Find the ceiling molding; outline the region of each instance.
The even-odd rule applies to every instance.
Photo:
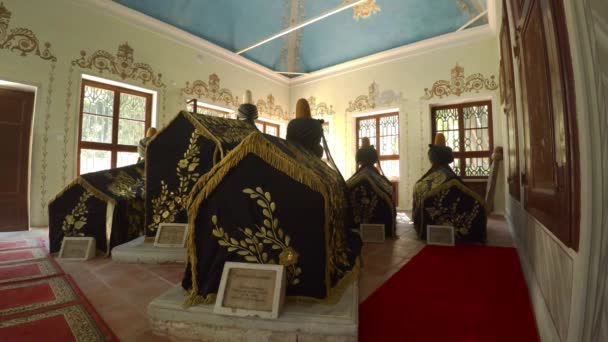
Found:
[[[289,85],[290,81],[288,77],[278,74],[272,70],[201,38],[168,24],[110,0],[70,0],[75,4],[88,8],[102,10],[111,15],[128,24],[135,25],[153,32],[159,35],[192,48],[201,50],[229,63],[248,71],[256,73],[265,78],[283,85]]]
[[[313,82],[366,68],[410,57],[424,54],[441,49],[453,47],[474,42],[496,36],[489,25],[484,25],[457,32],[450,33],[388,50],[323,69],[308,74],[291,80],[290,85],[295,86],[302,85]]]
[[[326,68],[295,78],[291,79],[224,48],[218,46],[206,40],[110,0],[69,0],[76,4],[83,7],[102,10],[126,23],[143,28],[188,47],[198,49],[242,69],[259,75],[264,78],[286,86],[296,86],[314,82],[319,80],[397,60],[427,53],[437,50],[466,44],[492,37],[496,35],[496,8],[494,0],[488,0],[488,18],[489,24],[468,29],[458,32],[454,32],[395,48]]]

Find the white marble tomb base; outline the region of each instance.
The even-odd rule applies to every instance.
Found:
[[[113,248],[111,254],[113,260],[118,262],[155,264],[162,263],[185,263],[187,254],[187,248],[159,247],[155,247],[153,238],[146,239],[145,235],[131,241]]]
[[[308,303],[298,304],[286,302],[284,309],[279,318],[275,320],[252,317],[239,317],[218,315],[213,313],[213,305],[200,305],[184,308],[184,304],[186,293],[180,286],[176,286],[152,301],[148,306],[147,313],[154,333],[159,335],[216,342],[259,342],[263,341],[308,342],[356,342],[358,331],[358,283],[353,283],[344,293],[340,301],[334,305]]]

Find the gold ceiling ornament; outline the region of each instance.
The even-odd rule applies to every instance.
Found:
[[[191,85],[190,82],[186,82],[186,87],[181,89],[183,94],[206,98],[215,103],[222,103],[234,107],[238,107],[240,104],[240,100],[238,96],[234,96],[231,90],[225,88],[221,88],[220,83],[220,77],[214,73],[209,76],[208,84],[201,80],[194,80]]]
[[[266,101],[262,99],[258,100],[256,104],[259,113],[263,116],[270,118],[275,118],[285,120],[290,120],[289,114],[285,111],[283,109],[280,105],[276,105],[274,96],[270,93],[267,97]]]
[[[163,74],[159,73],[157,75],[149,64],[134,61],[134,49],[130,47],[126,42],[119,46],[116,56],[104,50],[97,50],[87,57],[87,52],[82,49],[80,58],[72,61],[72,66],[78,66],[85,69],[96,69],[100,74],[106,71],[119,76],[123,79],[131,79],[140,81],[144,84],[150,82],[155,86],[161,88],[166,86],[161,79]]]
[[[51,44],[47,42],[44,43],[44,47],[42,51],[40,49],[40,43],[37,37],[30,29],[24,28],[9,28],[9,24],[11,19],[12,14],[0,1],[0,49],[6,49],[12,51],[19,51],[21,56],[26,56],[32,52],[44,60],[57,61],[57,58],[50,51]]]
[[[367,1],[353,7],[353,18],[356,20],[365,19],[376,13],[381,11],[380,5],[377,5],[376,0],[367,0]],[[343,0],[343,4],[345,5],[354,1],[355,0]]]
[[[403,101],[403,97],[401,92],[397,92],[393,90],[386,90],[380,93],[380,86],[374,81],[368,88],[368,95],[358,95],[354,101],[349,101],[349,105],[346,110],[346,112],[359,112],[371,109],[391,106]]]
[[[421,98],[427,100],[437,96],[440,98],[451,95],[461,96],[463,94],[469,92],[478,92],[484,89],[491,90],[495,90],[499,87],[493,74],[488,78],[478,72],[465,78],[464,68],[457,64],[451,71],[451,81],[445,80],[440,80],[435,82],[430,90],[425,87],[425,95]]]

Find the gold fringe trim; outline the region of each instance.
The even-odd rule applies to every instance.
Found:
[[[347,272],[330,291],[328,297],[324,299],[320,299],[312,297],[296,296],[286,296],[286,301],[290,303],[310,303],[330,305],[335,305],[340,301],[346,290],[355,281],[359,279],[361,266],[361,260],[358,255],[352,270]],[[204,296],[196,294],[193,290],[190,290],[183,306],[186,308],[197,305],[211,305],[215,303],[217,298],[217,293],[210,293]]]
[[[173,122],[177,120],[180,116],[180,114],[185,115],[181,113],[184,111],[181,111],[176,115],[164,126],[149,140],[147,146],[148,146],[155,140],[160,136],[170,127]],[[144,171],[147,176],[148,173],[148,163],[144,162]],[[146,148],[145,151],[145,157],[144,161],[149,160],[148,159],[148,148]],[[144,180],[147,182],[147,178]]]
[[[330,204],[346,203],[346,198],[339,202],[336,196],[330,197],[331,192],[315,173],[303,168],[297,161],[288,156],[280,149],[267,141],[263,134],[255,131],[248,136],[234,149],[208,172],[200,178],[194,186],[187,201],[190,233],[188,239],[188,257],[190,261],[192,277],[192,290],[189,298],[186,303],[197,301],[196,297],[198,292],[196,246],[194,230],[198,209],[210,194],[214,191],[231,169],[238,165],[247,155],[252,154],[257,156],[279,171],[291,177],[298,182],[321,194],[325,203],[325,223],[324,228],[327,259],[325,280],[327,292],[326,298],[329,298],[331,293],[330,260],[331,251],[329,245],[331,238],[329,227],[329,220],[331,209]],[[336,201],[329,201],[335,197]]]
[[[55,196],[49,201],[49,205],[51,204],[60,197],[73,186],[78,185],[82,186],[87,191],[93,194],[93,196],[105,202],[113,202],[115,205],[116,201],[113,198],[105,194],[96,188],[91,185],[90,183],[80,176],[79,176],[66,186]]]
[[[217,137],[207,130],[207,128],[198,121],[193,115],[193,114],[187,111],[180,111],[180,114],[186,118],[192,123],[196,130],[199,135],[201,135],[210,140],[216,145],[216,151],[214,151],[214,154],[219,151],[221,158],[225,157],[221,142]]]
[[[395,221],[393,221],[392,230],[393,236],[396,236],[396,209],[395,205],[393,201],[385,191],[381,190],[369,176],[364,174],[358,178],[351,182],[347,182],[347,187],[354,187],[360,183],[364,180],[367,180],[371,187],[388,203],[390,208],[391,208],[391,212]]]

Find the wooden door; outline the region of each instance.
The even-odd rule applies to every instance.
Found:
[[[506,0],[503,0],[503,12],[502,25],[500,35],[501,57],[501,96],[504,106],[505,114],[507,118],[507,130],[508,142],[506,159],[508,160],[507,179],[509,191],[510,195],[517,200],[520,200],[520,178],[519,155],[518,136],[517,117],[514,76],[513,60],[509,20],[507,14]]]
[[[0,89],[0,145],[3,149],[0,158],[0,231],[29,230],[28,201],[30,134],[33,111],[34,93],[3,89]]]
[[[518,62],[520,66],[524,115],[524,145],[525,163],[522,181],[524,188],[525,208],[567,245],[576,249],[578,245],[579,196],[578,167],[578,152],[575,119],[574,95],[570,54],[562,0],[524,0],[521,9],[521,16],[518,21],[518,44],[521,50]]]

